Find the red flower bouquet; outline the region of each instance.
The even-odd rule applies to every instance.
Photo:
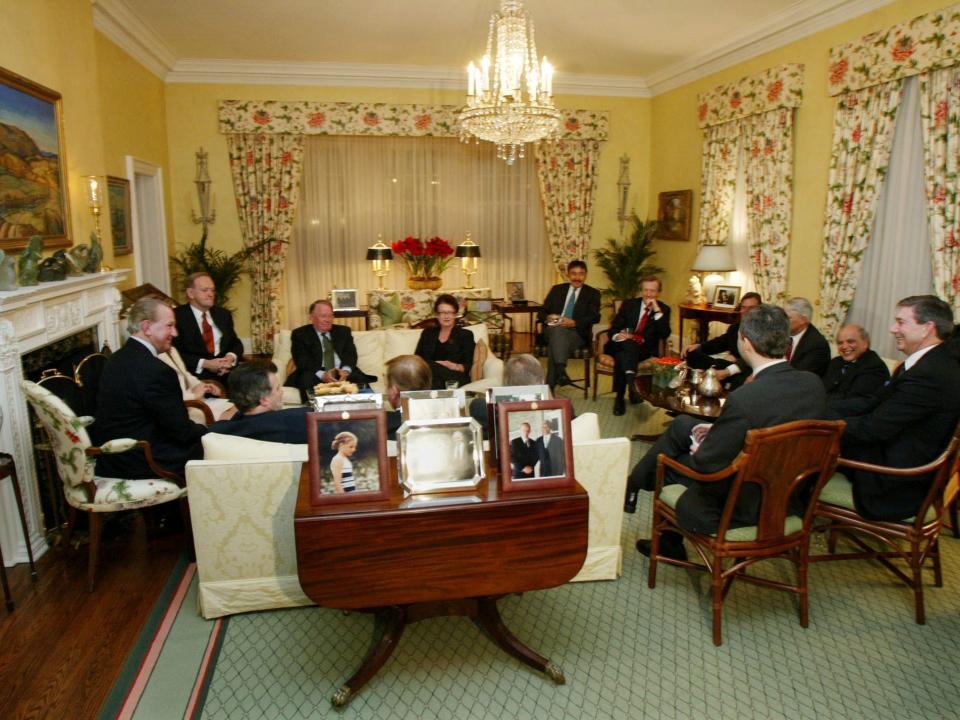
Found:
[[[454,250],[447,240],[436,236],[431,238],[424,244],[418,237],[408,236],[404,240],[392,242],[391,248],[394,254],[404,260],[412,277],[419,277],[423,278],[436,277],[444,272],[454,254]]]

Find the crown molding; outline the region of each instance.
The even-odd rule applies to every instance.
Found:
[[[184,59],[176,62],[165,78],[170,83],[308,85],[339,87],[392,87],[464,90],[466,86],[466,72],[460,68],[376,64],[314,63],[295,63],[260,61],[205,59]],[[591,75],[564,75],[556,81],[555,94],[579,94],[609,96],[650,97],[649,89],[641,78],[625,76]]]
[[[658,95],[682,86],[825,29],[885,6],[896,0],[820,0],[815,5],[798,8],[789,8],[770,17],[764,25],[740,36],[723,46],[681,62],[650,75],[646,79],[653,96]]]
[[[140,19],[123,0],[93,0],[92,10],[94,27],[159,78],[163,80],[176,61],[174,54],[158,34]]]

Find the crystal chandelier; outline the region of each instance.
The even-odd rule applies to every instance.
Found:
[[[471,61],[468,67],[467,105],[460,114],[461,139],[467,141],[471,137],[495,143],[498,156],[512,166],[517,156],[524,158],[524,144],[557,135],[562,117],[552,102],[553,67],[545,59],[538,66],[533,23],[523,9],[520,0],[501,0],[500,11],[491,16],[486,52],[478,66]]]

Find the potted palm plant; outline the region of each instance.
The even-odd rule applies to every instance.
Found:
[[[620,241],[615,238],[608,238],[605,247],[594,251],[595,262],[604,272],[608,280],[608,287],[601,292],[605,302],[603,307],[611,307],[611,317],[615,311],[614,305],[615,301],[636,297],[640,292],[641,279],[645,276],[664,272],[663,268],[648,262],[657,253],[652,248],[652,243],[657,227],[657,221],[641,221],[635,213],[628,218],[629,230],[624,240]]]
[[[172,274],[177,295],[181,295],[184,282],[189,275],[196,272],[208,272],[216,288],[218,304],[229,309],[229,296],[242,275],[250,273],[249,260],[259,249],[273,241],[269,239],[265,240],[250,248],[244,248],[231,254],[217,248],[212,248],[207,245],[207,235],[205,231],[199,241],[179,250],[178,254],[170,256],[173,266]]]

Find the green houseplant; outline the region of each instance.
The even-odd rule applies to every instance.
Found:
[[[178,295],[182,294],[183,285],[187,277],[194,272],[208,272],[216,287],[217,304],[229,308],[229,296],[242,275],[252,272],[248,261],[259,249],[273,241],[267,239],[250,248],[245,248],[231,254],[217,248],[208,247],[206,232],[199,241],[179,250],[177,254],[170,256],[173,266],[172,273],[175,287]]]
[[[654,220],[643,222],[634,214],[628,218],[629,230],[624,240],[620,241],[615,238],[608,238],[605,247],[594,251],[595,262],[605,274],[608,280],[608,287],[601,292],[605,301],[604,306],[613,309],[614,301],[637,297],[640,293],[641,279],[645,276],[664,272],[663,268],[648,262],[657,253],[652,248],[652,242],[658,225]]]

